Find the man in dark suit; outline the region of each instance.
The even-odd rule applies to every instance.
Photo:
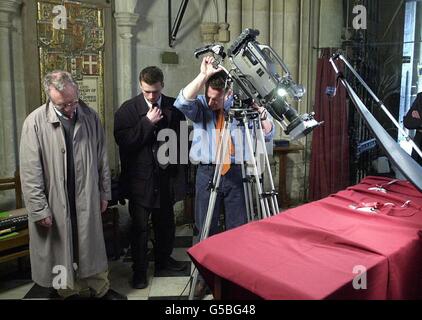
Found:
[[[164,276],[176,271],[182,271],[188,266],[171,258],[175,236],[175,226],[173,206],[175,202],[184,198],[186,189],[185,168],[180,162],[167,164],[161,159],[159,151],[163,142],[158,141],[157,137],[161,129],[172,129],[179,138],[181,125],[186,125],[185,116],[173,106],[175,99],[161,94],[164,85],[163,74],[159,68],[152,66],[141,70],[139,77],[141,94],[123,103],[115,114],[114,135],[119,148],[121,164],[121,176],[120,180],[125,197],[129,199],[129,212],[132,219],[131,238],[131,246],[133,262],[133,287],[139,290],[148,286],[147,272],[148,266],[147,248],[148,238],[148,221],[151,214],[155,239],[154,245],[155,265],[155,272]]]
[[[416,133],[414,139],[415,144],[420,148],[422,147],[422,92],[419,92],[414,102],[408,112],[404,118],[404,126],[408,129],[416,129]],[[413,149],[412,153],[412,157],[422,166],[422,159]]]

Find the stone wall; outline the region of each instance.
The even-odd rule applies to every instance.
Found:
[[[210,35],[201,34],[201,23],[224,23],[225,19],[224,0],[209,1],[190,0],[173,49],[168,46],[168,0],[113,0],[112,4],[113,10],[112,26],[113,48],[113,78],[109,90],[113,90],[114,103],[106,111],[107,118],[111,118],[114,112],[122,102],[139,93],[138,76],[140,69],[150,65],[160,66],[165,74],[165,94],[174,96],[197,75],[200,63],[193,55],[194,49],[210,43]],[[227,21],[230,25],[230,41],[223,43],[228,47],[244,28],[258,28],[261,33],[258,39],[261,43],[271,45],[279,54],[288,66],[295,80],[307,87],[307,94],[300,104],[296,106],[300,112],[308,112],[312,110],[314,95],[316,60],[318,53],[314,48],[338,43],[338,29],[334,27],[341,24],[341,0],[228,0]],[[20,135],[19,131],[28,108],[18,109],[14,114],[9,103],[2,99],[0,103],[0,112],[2,125],[0,131],[0,176],[13,173],[16,161],[16,138]],[[308,151],[289,156],[287,171],[287,187],[291,197],[297,202],[303,200],[307,186],[307,172],[309,172],[309,155],[310,137],[300,142],[307,147]],[[1,1],[0,10],[0,31],[3,35],[1,45],[5,48],[6,31],[18,38],[21,31],[19,18],[19,0]],[[33,76],[34,70],[19,61],[24,55],[20,44],[22,40],[16,39],[15,44],[19,54],[13,55],[15,78],[10,78],[10,70],[6,75],[4,67],[0,69],[3,79],[2,90],[13,90],[7,87],[13,84],[16,91],[23,92],[23,77]],[[112,133],[113,127],[109,120],[106,128],[112,169],[118,171],[118,156]],[[37,101],[38,97],[33,97],[28,92],[40,92],[36,86],[32,91],[26,90],[26,95],[15,95],[15,105],[28,105],[28,99]],[[161,56],[165,51],[178,55],[178,64],[163,64]],[[4,21],[13,16],[18,18],[12,21],[17,27],[5,29]],[[174,21],[181,2],[172,2],[172,16]],[[273,175],[277,176],[277,157],[271,158]],[[13,14],[7,11],[7,19],[4,11],[4,3],[12,4]],[[2,50],[2,62],[10,60]],[[277,138],[284,137],[277,126]],[[321,27],[329,22],[330,27]],[[215,38],[224,40],[224,33],[220,38]],[[94,0],[100,3],[104,0]],[[33,86],[27,82],[27,86]]]
[[[0,2],[0,43],[1,47],[0,54],[0,157],[0,177],[13,177],[18,164],[18,142],[21,130],[21,124],[25,115],[25,96],[21,94],[23,84],[22,59],[22,27],[20,16],[20,0],[5,0]],[[0,192],[0,209],[9,209],[14,208],[14,195],[13,191]]]

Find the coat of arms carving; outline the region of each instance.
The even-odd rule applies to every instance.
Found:
[[[104,96],[103,90],[104,86],[104,24],[103,9],[90,4],[72,1],[40,0],[37,4],[38,14],[37,19],[38,45],[40,57],[40,73],[41,79],[49,72],[58,69],[69,71],[80,85],[81,98],[89,101],[89,105],[98,111],[103,120]],[[45,101],[44,93],[42,92],[43,97]]]

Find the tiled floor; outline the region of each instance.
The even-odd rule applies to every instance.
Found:
[[[150,261],[150,266],[148,271],[149,281],[149,286],[141,290],[133,289],[130,284],[132,274],[130,253],[123,256],[117,261],[109,261],[109,274],[112,288],[122,294],[127,295],[129,300],[144,300],[187,299],[189,294],[189,286],[190,272],[192,265],[186,251],[193,244],[193,233],[190,225],[185,225],[177,228],[175,246],[172,256],[177,260],[182,261],[186,261],[188,265],[188,270],[176,276],[168,277],[162,277],[154,276],[154,263]],[[57,299],[58,297],[54,290],[42,288],[34,284],[30,279],[30,275],[28,271],[24,273],[16,272],[7,272],[4,268],[0,270],[0,299]],[[212,296],[206,296],[205,299],[212,299]]]

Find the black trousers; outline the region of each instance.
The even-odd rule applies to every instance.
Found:
[[[132,220],[131,231],[131,247],[133,263],[132,267],[135,273],[146,273],[148,266],[148,256],[147,258],[149,233],[148,225],[150,214],[151,216],[155,240],[154,247],[154,252],[155,264],[157,268],[165,267],[166,263],[172,252],[174,244],[175,234],[175,223],[173,206],[173,202],[170,198],[168,177],[164,172],[160,170],[160,208],[147,208],[140,204],[140,196],[132,195],[129,200],[129,212]]]

